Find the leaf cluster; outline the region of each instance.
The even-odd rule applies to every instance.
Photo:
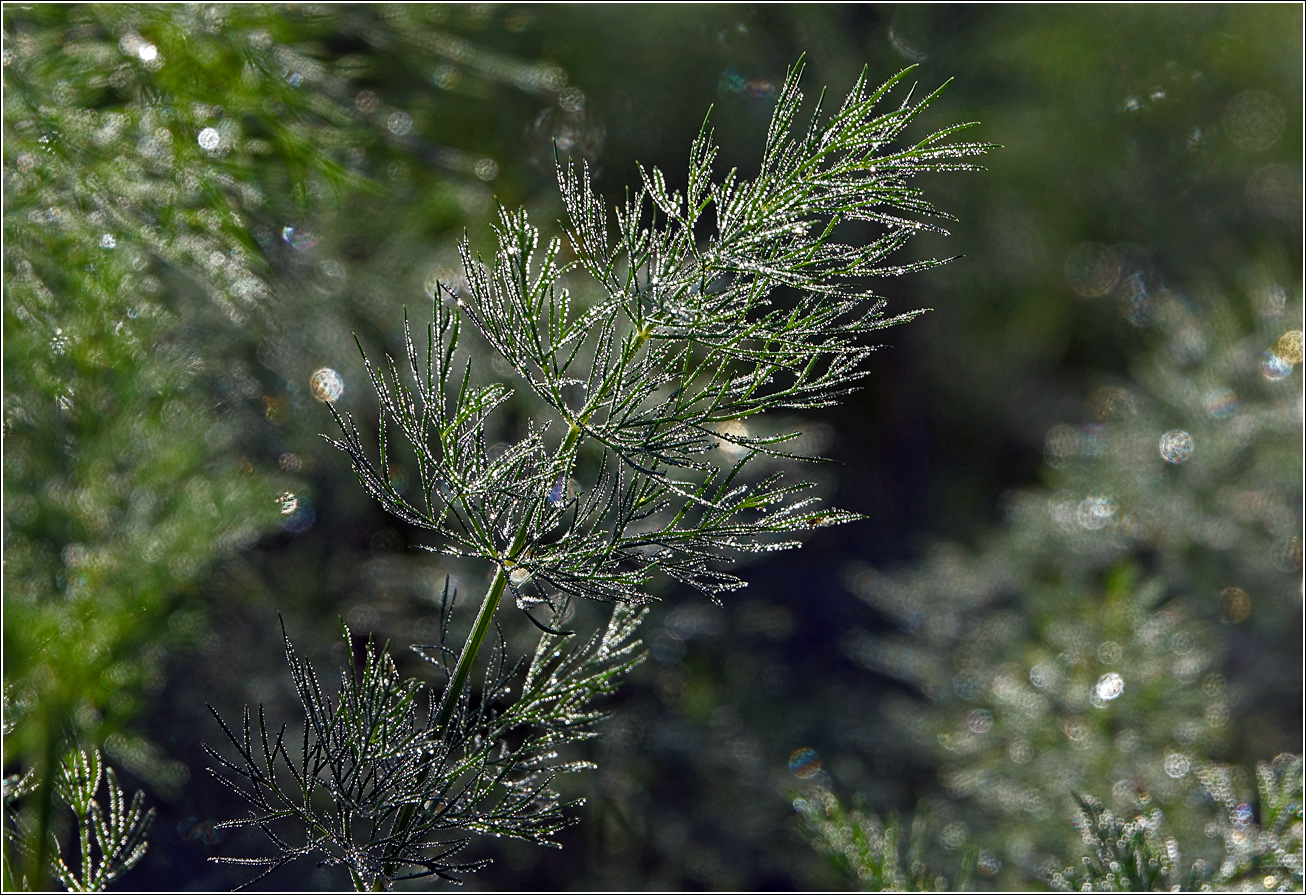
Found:
[[[594,725],[602,716],[590,705],[639,660],[634,632],[642,613],[619,605],[605,629],[582,644],[564,648],[561,635],[543,635],[530,664],[506,662],[502,643],[495,649],[478,697],[465,690],[448,724],[436,723],[437,700],[422,679],[403,676],[387,651],[373,642],[342,671],[339,689],[332,695],[285,636],[286,655],[305,721],[301,732],[270,725],[261,707],[254,718],[247,708],[238,730],[218,719],[238,755],[232,760],[211,749],[217,777],[250,804],[250,814],[221,826],[259,828],[276,848],[270,857],[214,857],[214,861],[262,869],[247,885],[296,860],[309,858],[329,866],[344,866],[356,888],[390,887],[396,881],[434,876],[451,881],[488,863],[485,859],[459,860],[473,832],[554,845],[553,835],[575,821],[564,812],[570,805],[553,789],[555,777],[589,766],[559,758],[559,747],[594,736]],[[452,650],[442,642],[413,649],[448,675]],[[453,597],[446,587],[442,613],[442,638],[446,635]],[[514,699],[511,689],[519,678],[521,690]],[[353,643],[347,626],[343,631],[346,644]]]
[[[128,800],[112,768],[106,766],[99,751],[75,750],[61,761],[55,780],[55,799],[73,814],[76,824],[77,858],[73,858],[57,836],[51,831],[45,855],[47,873],[71,892],[101,891],[140,862],[147,849],[147,835],[156,810],[144,808],[144,793],[139,791]],[[23,853],[29,862],[33,859],[33,829],[19,808],[20,800],[33,794],[38,785],[38,775],[30,771],[23,777],[5,781],[6,836],[13,848]],[[34,880],[23,877],[23,888],[36,884]],[[103,802],[98,797],[103,786],[107,797]],[[6,868],[6,883],[14,882],[7,877],[13,868]]]
[[[986,149],[982,144],[947,142],[960,127],[947,128],[903,149],[888,145],[939,93],[881,112],[878,104],[906,72],[871,91],[863,74],[838,112],[823,121],[819,104],[806,131],[797,129],[801,64],[791,70],[775,107],[760,173],[750,182],[732,170],[717,184],[711,176],[717,149],[706,123],[691,150],[685,191],[673,191],[659,169],[642,171],[643,186],[610,219],[586,169],[559,163],[558,179],[568,217],[565,236],[544,244],[523,211],[500,211],[495,255],[487,262],[462,246],[462,283],[438,285],[424,352],[405,328],[406,370],[390,357],[384,369],[367,366],[381,403],[378,459],[374,460],[352,418],[336,415],[344,436],[334,444],[349,454],[363,486],[395,516],[439,535],[441,552],[486,559],[512,575],[513,586],[527,581],[547,599],[560,595],[636,603],[645,601],[654,574],[666,575],[716,598],[744,583],[720,566],[750,553],[796,546],[793,532],[852,520],[848,512],[816,508],[804,484],[788,484],[779,473],[751,476],[753,460],[763,455],[794,459],[780,447],[797,433],[749,434],[743,422],[772,409],[826,406],[855,387],[869,352],[865,335],[913,316],[885,317],[882,303],[859,287],[865,277],[923,269],[936,261],[896,267],[882,263],[937,214],[907,181],[919,173],[972,168],[964,159]],[[487,442],[486,421],[512,394],[504,382],[475,383],[471,360],[459,356],[459,336],[465,320],[549,413],[512,446],[495,455]],[[418,469],[419,493],[408,496],[390,481],[391,437],[407,444]],[[886,232],[863,248],[834,241],[837,226],[844,220],[871,221]],[[582,274],[595,289],[572,295]]]
[[[1067,891],[1092,891],[1227,890],[1298,891],[1303,884],[1302,757],[1285,754],[1256,768],[1261,820],[1256,822],[1253,807],[1234,796],[1228,769],[1212,765],[1201,772],[1205,792],[1216,804],[1218,814],[1212,825],[1225,847],[1225,857],[1218,865],[1199,859],[1185,867],[1179,842],[1167,831],[1163,812],[1158,807],[1129,819],[1121,818],[1090,796],[1076,796],[1080,808],[1075,822],[1089,851],[1079,867],[1070,867],[1052,876],[1054,887]]]

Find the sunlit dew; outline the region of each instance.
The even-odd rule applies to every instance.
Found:
[[[1250,597],[1243,589],[1236,587],[1230,587],[1222,590],[1221,595],[1224,605],[1224,615],[1227,620],[1235,624],[1244,621],[1250,613],[1251,605]]]
[[[796,750],[790,755],[788,764],[790,772],[795,776],[801,779],[809,779],[821,770],[821,760],[818,753],[814,749],[808,748],[801,748]]]
[[[301,533],[311,527],[315,519],[315,511],[311,503],[308,499],[285,492],[280,501],[283,517],[282,526],[285,530],[294,533]]]
[[[1040,689],[1045,689],[1056,686],[1060,680],[1060,675],[1055,669],[1045,664],[1039,664],[1030,669],[1029,678],[1032,685]]]
[[[299,498],[290,491],[285,491],[277,499],[281,513],[288,516],[294,514],[299,507]]]
[[[1160,455],[1165,462],[1173,464],[1180,464],[1186,462],[1192,455],[1194,451],[1194,443],[1192,437],[1187,431],[1179,429],[1169,431],[1162,435],[1159,444]]]
[[[1292,364],[1286,359],[1272,351],[1267,351],[1262,354],[1261,365],[1262,374],[1270,381],[1279,381],[1290,375],[1292,371]]]
[[[989,711],[982,709],[978,709],[971,712],[967,715],[966,722],[968,727],[973,733],[981,735],[985,734],[991,730],[993,725],[993,716]]]
[[[498,175],[500,170],[498,164],[491,158],[485,157],[476,162],[473,169],[473,173],[481,180],[487,182],[494,180]]]
[[[1300,330],[1293,330],[1284,333],[1277,342],[1274,351],[1276,355],[1291,364],[1298,364],[1303,361],[1305,344],[1304,343],[1304,333]]]
[[[509,580],[514,588],[518,588],[523,586],[532,579],[532,574],[529,570],[521,567],[517,567],[512,569],[508,576]]]
[[[1240,803],[1231,813],[1231,819],[1234,824],[1241,825],[1251,824],[1254,816],[1252,807],[1246,803]]]
[[[1178,779],[1183,777],[1189,772],[1191,765],[1190,759],[1183,752],[1169,752],[1164,759],[1163,766],[1166,774],[1172,778]]]
[[[442,64],[433,71],[432,79],[435,85],[446,90],[455,88],[461,80],[461,74],[457,68],[449,64]]]
[[[325,402],[334,402],[340,399],[345,389],[343,378],[334,370],[330,368],[321,368],[314,372],[310,378],[309,384],[311,392],[317,400]]]
[[[309,231],[290,226],[283,227],[281,235],[284,243],[297,250],[307,250],[317,245],[321,238]]]
[[[1112,672],[1104,675],[1099,679],[1094,688],[1093,695],[1093,702],[1100,707],[1118,698],[1124,692],[1125,682],[1119,674]]]
[[[1089,726],[1084,719],[1072,716],[1063,721],[1063,732],[1071,741],[1081,741],[1088,737],[1090,730]]]
[[[719,448],[727,457],[736,458],[748,451],[747,447],[726,439],[743,439],[748,437],[749,431],[747,424],[740,420],[731,420],[718,425],[716,431],[725,438],[717,444]]]
[[[203,150],[210,151],[214,151],[219,147],[221,140],[219,132],[214,127],[206,127],[199,132],[198,139],[198,143]]]
[[[1209,391],[1203,398],[1203,405],[1208,415],[1216,419],[1223,419],[1233,414],[1239,408],[1240,403],[1235,393],[1226,386]]]
[[[156,46],[147,42],[143,42],[137,47],[136,54],[143,62],[153,62],[158,58],[159,52]]]
[[[397,136],[404,136],[411,132],[412,128],[412,117],[408,113],[401,111],[395,111],[386,119],[386,126],[391,132]]]
[[[106,233],[101,236],[99,243],[100,247],[106,249],[113,249],[116,245],[116,239],[112,234]]]
[[[1092,494],[1081,501],[1078,511],[1079,524],[1084,528],[1090,530],[1100,530],[1108,524],[1115,513],[1115,503],[1110,497],[1100,494]]]

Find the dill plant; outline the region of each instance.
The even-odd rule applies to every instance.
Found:
[[[975,169],[969,159],[988,147],[951,139],[968,124],[944,128],[915,143],[896,145],[901,133],[941,92],[881,107],[910,69],[873,88],[863,74],[836,111],[799,125],[801,63],[790,70],[777,99],[757,177],[711,176],[718,150],[706,121],[691,148],[685,188],[675,191],[659,169],[641,169],[641,186],[610,215],[586,168],[559,162],[557,176],[567,215],[564,236],[544,240],[524,211],[500,210],[493,256],[485,261],[463,240],[461,282],[436,285],[424,340],[404,321],[404,357],[365,365],[381,406],[374,450],[351,416],[331,408],[343,435],[332,442],[349,456],[361,485],[392,515],[431,534],[430,551],[482,562],[494,574],[460,650],[449,646],[453,594],[446,588],[439,643],[415,648],[443,670],[439,691],[401,675],[385,650],[374,645],[343,674],[339,694],[331,698],[287,640],[287,654],[306,719],[300,736],[247,713],[238,731],[223,724],[239,758],[217,757],[217,774],[252,804],[250,815],[227,823],[262,828],[277,849],[270,857],[217,859],[275,869],[303,856],[346,867],[356,887],[388,886],[401,878],[454,875],[481,865],[456,856],[471,834],[507,835],[545,844],[568,821],[552,780],[582,765],[559,758],[559,748],[593,733],[592,698],[610,689],[636,659],[634,631],[659,579],[688,585],[714,600],[745,584],[727,565],[749,555],[797,546],[800,532],[858,519],[855,513],[820,506],[807,485],[758,468],[763,459],[805,460],[784,449],[796,432],[758,434],[738,425],[773,410],[830,406],[866,376],[867,336],[915,315],[886,316],[866,278],[925,270],[940,261],[895,264],[888,258],[941,217],[909,181],[920,173]],[[482,380],[463,339],[468,329],[517,374],[515,384],[542,408],[517,442],[493,451],[486,425],[514,392],[507,383]],[[544,631],[531,663],[510,662],[508,644],[488,637],[507,594]],[[558,628],[578,598],[615,604],[607,627],[576,648]],[[875,224],[880,234],[864,246],[838,241],[845,221]],[[390,474],[398,456],[416,472],[413,487],[401,490]],[[493,643],[479,694],[471,681],[488,639]],[[514,700],[509,684],[521,670],[525,679]]]

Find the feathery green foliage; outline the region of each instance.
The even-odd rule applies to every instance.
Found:
[[[1186,865],[1182,855],[1188,851],[1206,851],[1198,843],[1176,840],[1160,807],[1151,807],[1132,817],[1121,817],[1091,795],[1074,795],[1077,811],[1071,822],[1089,851],[1077,865],[1054,870],[1043,880],[1059,891],[1298,891],[1303,883],[1302,757],[1285,754],[1256,768],[1259,809],[1238,797],[1232,768],[1206,764],[1195,772],[1202,781],[1202,815],[1207,822],[1204,837],[1218,839],[1225,852],[1215,863],[1198,857]],[[900,848],[901,826],[894,818],[886,822],[862,807],[848,809],[824,786],[814,785],[793,800],[802,821],[804,835],[861,891],[970,890],[976,873],[992,877],[1001,867],[1000,859],[972,843],[951,842],[947,848],[964,848],[960,870],[954,879],[934,874],[928,863],[935,844],[922,814],[917,816],[906,856]],[[1071,847],[1064,828],[1062,842]]]
[[[1301,891],[1303,880],[1302,756],[1284,755],[1256,767],[1260,820],[1256,822],[1254,807],[1236,797],[1229,768],[1209,766],[1199,770],[1205,792],[1219,815],[1208,825],[1207,835],[1219,838],[1226,849],[1221,861],[1213,863],[1199,858],[1186,867],[1180,843],[1167,829],[1163,811],[1157,807],[1125,821],[1091,796],[1078,796],[1079,813],[1075,822],[1089,851],[1078,867],[1072,866],[1052,876],[1053,887],[1067,891],[1169,891],[1176,890]]]
[[[883,303],[864,291],[864,278],[929,268],[936,260],[892,267],[884,262],[936,214],[907,180],[918,173],[974,168],[964,160],[987,147],[948,141],[961,127],[948,128],[903,149],[889,145],[939,93],[882,112],[878,105],[906,71],[872,91],[863,74],[837,113],[796,133],[801,65],[792,69],[776,104],[759,176],[746,182],[734,171],[713,183],[714,142],[706,124],[692,146],[686,191],[672,192],[660,170],[642,171],[643,187],[617,211],[615,233],[587,170],[559,163],[558,179],[569,218],[566,247],[558,237],[545,244],[524,212],[500,211],[495,257],[486,265],[463,241],[461,283],[437,285],[423,351],[405,319],[405,370],[391,357],[379,371],[363,356],[382,409],[375,460],[353,419],[332,408],[359,481],[391,514],[438,537],[428,550],[488,561],[495,576],[430,717],[419,724],[412,705],[421,684],[401,681],[381,653],[371,652],[356,683],[347,675],[336,702],[324,696],[311,671],[287,648],[307,722],[298,766],[260,716],[257,737],[247,716],[242,734],[227,731],[242,760],[222,762],[227,780],[256,807],[251,818],[279,847],[276,857],[244,860],[273,870],[300,856],[322,853],[347,866],[358,887],[473,868],[451,862],[462,841],[430,838],[443,832],[491,833],[542,842],[565,822],[548,780],[574,764],[555,764],[554,750],[585,735],[595,717],[588,703],[629,666],[630,639],[654,577],[662,574],[715,598],[745,583],[721,567],[748,554],[797,546],[796,532],[852,520],[852,513],[817,507],[805,484],[783,482],[780,473],[754,473],[758,457],[795,458],[780,448],[795,434],[751,435],[730,427],[773,409],[830,405],[865,375],[866,335],[912,316],[884,317]],[[562,634],[532,618],[545,632],[518,699],[499,716],[490,706],[508,697],[502,644],[494,652],[479,700],[471,692],[469,676],[504,593],[510,589],[522,610],[544,602],[559,619],[569,600],[581,597],[618,604],[607,632],[570,658],[556,659]],[[518,442],[492,452],[485,424],[512,393],[503,382],[481,383],[459,340],[466,322],[544,406]],[[871,222],[886,232],[864,248],[833,241],[844,220]],[[406,493],[392,481],[391,465],[400,452],[417,469],[415,493]],[[289,818],[309,827],[304,844],[294,844],[271,827]],[[593,301],[572,295],[583,273],[598,287]],[[322,786],[336,804],[322,816],[311,797]],[[291,772],[296,790],[277,783],[277,760]],[[520,747],[505,744],[518,727],[530,731]]]
[[[928,818],[922,813],[914,818],[904,854],[902,825],[896,817],[882,820],[863,806],[845,807],[834,793],[825,787],[817,786],[794,798],[794,806],[803,821],[804,833],[817,851],[827,856],[840,874],[855,883],[859,891],[938,891],[951,888],[947,877],[934,874],[928,866],[926,852],[931,832]],[[977,859],[977,853],[972,847],[964,854],[956,890],[967,890]]]
[[[544,635],[529,666],[507,664],[502,645],[496,648],[477,701],[463,698],[447,724],[435,724],[436,705],[421,680],[401,677],[392,658],[374,643],[342,672],[340,690],[333,699],[286,637],[287,656],[305,720],[301,736],[270,728],[261,709],[255,723],[247,709],[239,733],[218,719],[239,756],[235,762],[210,749],[221,780],[252,805],[251,816],[226,822],[223,827],[258,827],[278,847],[277,855],[263,858],[218,857],[218,862],[265,868],[251,883],[301,857],[345,867],[358,889],[388,888],[398,880],[437,876],[450,881],[487,863],[483,860],[460,862],[455,858],[475,833],[514,837],[541,844],[553,844],[552,835],[574,821],[552,786],[555,776],[588,767],[584,763],[555,761],[558,747],[593,736],[593,725],[601,716],[588,706],[592,699],[615,688],[615,680],[639,660],[633,635],[641,612],[618,606],[607,628],[578,647],[565,648],[559,635]],[[447,649],[437,644],[414,648],[448,675]],[[446,630],[453,596],[446,590],[441,630]],[[523,676],[520,693],[514,701],[509,689]]]
[[[112,769],[106,766],[99,751],[76,750],[63,759],[56,775],[55,799],[73,814],[76,824],[77,857],[68,856],[58,837],[52,835],[45,856],[47,873],[71,892],[101,891],[137,864],[147,851],[146,836],[156,811],[144,809],[144,793],[139,791],[128,801]],[[38,774],[30,771],[24,777],[5,780],[6,838],[31,861],[35,853],[30,818],[23,813],[22,801],[37,788]],[[34,886],[35,880],[25,876],[17,880],[10,877],[11,868],[6,867],[6,888]],[[108,799],[102,804],[97,798],[103,784]]]
[[[898,622],[901,634],[850,633],[846,649],[858,664],[910,683],[930,700],[893,698],[884,707],[883,735],[896,751],[911,742],[927,750],[962,822],[970,822],[980,844],[1001,854],[1008,884],[1035,877],[1064,841],[1052,818],[1074,809],[1072,792],[1109,793],[1117,812],[1134,811],[1141,796],[1162,809],[1182,838],[1207,822],[1190,804],[1201,784],[1192,770],[1225,754],[1236,737],[1271,727],[1249,709],[1274,704],[1274,697],[1250,688],[1273,686],[1283,676],[1266,665],[1301,648],[1292,642],[1300,617],[1301,425],[1291,363],[1276,354],[1300,308],[1267,286],[1248,309],[1216,294],[1197,301],[1128,277],[1121,286],[1123,310],[1144,330],[1132,382],[1101,386],[1086,401],[1089,419],[1079,426],[1058,425],[1047,435],[1047,487],[1008,495],[1006,526],[973,550],[941,545],[915,570],[883,574],[857,568],[846,579],[853,592]],[[1226,664],[1227,639],[1218,626],[1247,632],[1275,649],[1245,651],[1240,674]]]

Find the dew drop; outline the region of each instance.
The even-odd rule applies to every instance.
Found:
[[[1180,429],[1173,429],[1162,435],[1159,444],[1160,455],[1165,462],[1173,464],[1181,464],[1189,460],[1194,451],[1194,443],[1192,437],[1187,431]]]
[[[816,750],[809,748],[801,748],[796,750],[790,755],[788,764],[790,772],[800,779],[808,779],[817,774],[821,768],[821,760]]]
[[[202,149],[210,152],[215,150],[219,147],[221,140],[219,132],[214,127],[206,127],[199,132],[198,139],[198,143]]]
[[[101,236],[99,243],[100,247],[106,249],[113,249],[116,245],[116,239],[112,234],[106,233]]]
[[[993,716],[989,711],[982,709],[976,709],[968,714],[966,720],[967,726],[973,733],[982,735],[987,733],[992,729],[993,723]]]
[[[345,389],[343,378],[334,370],[330,368],[321,368],[313,373],[309,383],[311,392],[317,400],[325,402],[334,402],[339,400]]]
[[[1269,381],[1279,381],[1290,375],[1292,371],[1292,364],[1286,359],[1273,351],[1267,351],[1262,354],[1261,369],[1263,374]]]
[[[284,243],[297,250],[307,250],[317,245],[320,241],[320,237],[313,233],[291,226],[287,226],[283,228],[281,235]]]
[[[1119,674],[1112,672],[1102,676],[1094,687],[1094,699],[1102,704],[1115,700],[1123,693],[1125,686],[1124,680]]]
[[[1294,365],[1301,363],[1306,355],[1306,337],[1301,330],[1291,330],[1283,334],[1276,343],[1274,353],[1287,362]]]

